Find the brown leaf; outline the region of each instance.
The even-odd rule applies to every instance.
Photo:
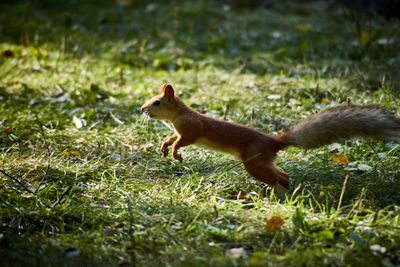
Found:
[[[370,38],[369,34],[365,32],[361,32],[357,37],[357,39],[358,43],[363,44],[367,44],[370,40]]]
[[[13,133],[12,132],[12,127],[11,126],[7,126],[5,130],[4,128],[4,133],[7,134]]]
[[[280,230],[283,225],[286,222],[283,219],[277,216],[272,216],[271,218],[266,221],[266,224],[265,229],[268,231],[276,231]]]
[[[76,151],[65,151],[58,154],[60,156],[65,156],[69,155],[76,156],[82,156],[82,154],[80,152]]]
[[[328,98],[324,98],[321,100],[321,104],[324,104],[329,102],[329,99]]]
[[[346,166],[349,164],[349,161],[347,156],[343,155],[336,155],[336,153],[333,157],[334,162],[337,164],[342,164]]]
[[[297,29],[304,32],[309,32],[313,30],[313,27],[311,25],[307,24],[297,24]]]
[[[14,56],[14,53],[10,50],[8,49],[4,51],[2,56],[6,58],[10,58]]]
[[[306,8],[300,8],[296,10],[297,13],[302,16],[310,16],[311,14],[310,10]]]
[[[246,195],[234,194],[236,195],[232,195],[231,198],[234,199],[247,199],[247,196]]]

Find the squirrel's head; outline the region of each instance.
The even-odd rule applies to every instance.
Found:
[[[172,120],[176,115],[178,111],[177,108],[177,104],[178,100],[175,94],[173,87],[169,84],[165,83],[163,86],[161,94],[155,96],[146,102],[141,108],[142,112],[146,115],[150,117],[155,119],[166,120]]]

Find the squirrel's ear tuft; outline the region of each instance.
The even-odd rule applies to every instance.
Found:
[[[172,86],[169,84],[167,83],[163,85],[163,92],[166,96],[171,97],[173,98],[175,95],[174,90]]]

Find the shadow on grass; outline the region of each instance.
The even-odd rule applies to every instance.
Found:
[[[365,29],[365,24],[371,17],[356,16],[339,7],[329,10],[312,2],[305,5],[302,1],[275,2],[256,8],[239,7],[220,1],[199,1],[195,2],[177,1],[172,2],[158,1],[62,1],[11,1],[1,4],[1,8],[7,11],[0,19],[2,25],[0,41],[26,45],[45,46],[65,52],[79,58],[86,54],[91,54],[95,57],[109,58],[114,64],[125,64],[131,67],[173,70],[191,68],[195,69],[209,64],[228,70],[241,68],[241,72],[250,72],[260,75],[286,73],[290,76],[307,75],[318,77],[347,77],[350,69],[352,75],[360,76],[366,88],[374,90],[378,89],[381,76],[375,74],[381,69],[387,73],[386,81],[400,82],[391,67],[398,56],[398,42],[388,41],[388,45],[383,45],[376,40],[388,38],[387,33],[377,28],[371,29],[370,41],[357,44],[357,36],[361,33],[354,30],[356,23]],[[383,23],[383,19],[375,16],[373,23]],[[301,69],[301,65],[316,71],[313,73]],[[391,31],[396,31],[391,24],[387,23]]]
[[[400,173],[398,172],[396,164],[392,162],[388,162],[380,164],[373,169],[368,171],[357,170],[349,171],[342,166],[334,166],[333,164],[319,161],[316,158],[313,162],[296,164],[285,164],[285,168],[292,179],[292,188],[296,188],[298,185],[302,185],[300,191],[304,189],[305,193],[309,192],[313,194],[316,200],[323,205],[327,204],[331,207],[337,207],[345,178],[348,175],[348,179],[343,196],[342,206],[352,206],[361,198],[363,205],[365,209],[381,207],[382,208],[392,205],[400,205],[400,197],[398,193],[400,189]]]

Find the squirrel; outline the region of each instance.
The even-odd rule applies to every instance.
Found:
[[[275,192],[282,196],[288,191],[290,183],[288,175],[280,170],[274,163],[278,152],[289,146],[294,146],[306,149],[310,149],[356,137],[369,137],[386,141],[400,141],[400,118],[380,106],[374,105],[359,105],[351,104],[332,107],[309,117],[281,136],[270,136],[249,127],[209,117],[190,108],[181,101],[170,84],[163,84],[162,93],[148,100],[141,108],[144,115],[151,118],[171,121],[176,132],[161,145],[160,150],[165,158],[169,153],[168,147],[172,145],[172,156],[177,160],[182,161],[182,157],[178,152],[179,148],[193,144],[214,150],[232,154],[242,161],[248,173],[258,180],[273,187]]]

